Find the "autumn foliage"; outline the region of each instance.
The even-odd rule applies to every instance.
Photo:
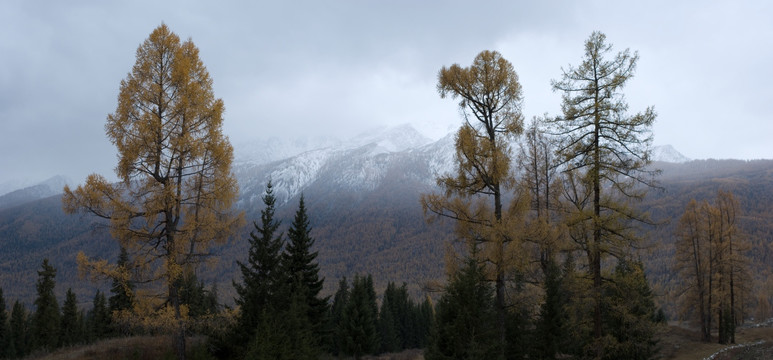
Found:
[[[158,283],[137,289],[137,313],[148,315],[158,314],[165,321],[174,321],[182,332],[186,309],[181,307],[179,285],[186,267],[204,261],[212,244],[225,242],[242,219],[231,209],[239,187],[231,172],[232,148],[222,131],[224,104],[214,97],[211,78],[199,57],[199,51],[190,39],[183,42],[163,24],[156,28],[137,50],[135,65],[125,79],[121,81],[117,109],[108,116],[105,128],[108,137],[118,150],[119,158],[115,173],[121,181],[114,184],[99,175],[90,175],[85,184],[73,190],[67,187],[62,202],[67,213],[83,212],[107,219],[113,236],[130,255],[130,266],[120,267],[79,254],[79,266],[93,276],[105,276],[147,284]],[[184,357],[184,336],[178,336],[178,354]]]

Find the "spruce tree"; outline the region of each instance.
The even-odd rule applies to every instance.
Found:
[[[610,281],[605,284],[605,309],[608,314],[605,323],[605,330],[612,339],[607,341],[605,352],[605,359],[620,359],[645,360],[652,359],[657,355],[658,349],[655,334],[657,327],[655,320],[657,312],[652,291],[644,273],[642,262],[621,258],[617,265]]]
[[[288,241],[285,251],[282,256],[282,269],[290,278],[287,282],[290,286],[290,293],[298,292],[297,286],[302,285],[306,291],[309,320],[316,338],[320,342],[325,337],[324,330],[324,323],[327,310],[329,297],[321,298],[319,294],[323,287],[324,279],[319,277],[319,266],[316,260],[318,252],[312,250],[315,241],[310,235],[312,228],[306,210],[303,193],[301,195],[300,202],[293,221],[288,231]]]
[[[283,288],[283,295],[288,301],[288,307],[280,311],[271,310],[271,306],[264,308],[259,317],[260,320],[254,337],[251,342],[245,357],[249,359],[308,360],[318,359],[321,352],[318,342],[313,333],[308,316],[308,305],[306,301],[306,294],[303,285],[299,283],[295,287],[298,292],[286,293],[287,288]]]
[[[385,353],[396,352],[402,349],[401,341],[396,324],[396,317],[393,313],[393,310],[389,298],[385,293],[379,313],[378,324],[378,329],[380,340],[380,352]]]
[[[375,299],[372,299],[370,293],[374,292],[372,286],[372,281],[369,283],[366,277],[355,276],[352,291],[346,309],[343,321],[342,334],[343,346],[342,351],[358,359],[362,356],[367,354],[371,354],[377,351],[378,343],[376,324],[376,319],[377,313],[374,309],[375,305]]]
[[[540,311],[536,326],[536,337],[533,342],[534,346],[534,351],[538,358],[550,359],[554,359],[557,353],[561,351],[560,345],[564,330],[566,314],[564,308],[565,299],[562,293],[561,282],[562,278],[561,269],[552,258],[547,261],[545,269],[545,282],[544,280],[545,294],[544,301],[540,307]]]
[[[339,286],[334,296],[330,314],[331,331],[328,338],[328,348],[332,355],[339,355],[343,346],[343,329],[345,312],[350,298],[349,286],[346,277],[343,277],[339,282]]]
[[[37,297],[34,302],[36,310],[33,316],[32,329],[32,336],[34,340],[34,347],[49,350],[53,350],[58,346],[60,329],[60,309],[54,292],[56,271],[54,267],[50,265],[46,257],[41,265],[42,269],[38,271],[37,292]]]
[[[497,339],[496,316],[494,305],[494,292],[486,280],[483,267],[471,256],[465,263],[452,277],[437,305],[436,322],[425,357],[427,360],[444,359],[497,359],[501,353]]]
[[[203,282],[198,279],[193,269],[189,268],[181,278],[179,287],[181,304],[188,305],[188,315],[192,318],[196,319],[209,314],[215,314],[217,311],[217,301],[216,296],[213,292],[215,289],[214,284],[212,290],[207,290]]]
[[[276,198],[273,194],[273,188],[270,180],[266,186],[265,194],[262,198],[265,207],[261,212],[261,223],[253,222],[254,230],[250,233],[248,257],[247,263],[237,262],[242,274],[242,284],[234,282],[234,286],[237,292],[236,304],[240,306],[240,315],[233,335],[236,343],[244,343],[254,337],[255,330],[261,321],[260,317],[265,311],[268,306],[276,307],[278,302],[277,295],[284,282],[284,275],[280,267],[281,256],[280,252],[283,246],[282,234],[277,231],[281,223],[274,219]]]
[[[70,346],[81,342],[79,324],[78,318],[77,299],[71,288],[68,288],[65,301],[63,304],[62,310],[60,342],[61,346]]]
[[[8,322],[8,316],[6,310],[6,306],[2,288],[0,286],[0,358],[4,358],[10,356],[6,353],[9,347],[10,337],[10,332]]]
[[[418,320],[417,335],[418,333],[417,344],[417,348],[426,348],[428,344],[430,332],[434,325],[434,307],[429,296],[425,296],[424,301],[419,305],[417,318]]]
[[[111,319],[109,311],[107,307],[105,295],[100,291],[98,289],[93,300],[93,307],[87,316],[88,332],[90,342],[107,337],[109,335],[110,321]]]
[[[110,296],[108,300],[110,313],[118,312],[132,309],[134,301],[134,284],[130,281],[123,279],[113,278],[111,288],[110,290],[113,295]],[[129,266],[129,261],[127,252],[125,247],[121,247],[117,265],[125,269]],[[126,271],[120,271],[120,273],[126,273]]]
[[[16,300],[12,309],[10,323],[10,342],[8,352],[10,358],[18,358],[27,355],[30,349],[30,337],[28,325],[28,314],[23,304]]]

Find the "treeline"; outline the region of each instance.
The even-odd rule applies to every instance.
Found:
[[[153,333],[152,331],[137,324],[129,324],[122,315],[131,312],[133,304],[131,293],[126,291],[119,282],[113,282],[110,297],[98,290],[92,299],[92,307],[87,310],[78,306],[79,302],[73,291],[69,288],[61,306],[54,293],[56,270],[47,259],[43,259],[36,286],[37,295],[34,301],[34,309],[28,311],[23,303],[17,300],[13,304],[10,311],[6,311],[6,302],[0,287],[0,358],[9,359],[21,358],[34,353],[44,353],[63,347],[88,344],[106,338]],[[189,307],[191,318],[197,318],[218,312],[216,288],[205,289],[203,283],[197,280],[194,273],[186,274],[182,287],[184,303]]]
[[[233,324],[221,333],[212,334],[215,353],[219,358],[278,359],[316,359],[326,353],[336,355],[351,355],[358,359],[362,355],[398,351],[408,348],[423,348],[426,344],[433,313],[431,302],[427,299],[418,305],[409,298],[405,283],[399,287],[392,283],[387,286],[379,306],[371,275],[354,277],[351,283],[345,278],[340,280],[338,289],[332,299],[320,295],[324,280],[320,278],[316,252],[312,251],[314,240],[310,235],[311,229],[303,195],[292,223],[287,231],[287,241],[279,230],[280,222],[275,219],[275,199],[270,181],[262,198],[265,206],[261,213],[260,221],[255,223],[249,239],[250,245],[247,262],[238,262],[241,272],[241,282],[233,282],[237,293],[236,303],[238,307]]]

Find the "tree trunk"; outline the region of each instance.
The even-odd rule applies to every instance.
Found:
[[[601,187],[600,170],[601,166],[600,141],[600,111],[598,108],[599,101],[597,90],[595,103],[597,107],[595,110],[595,117],[593,153],[593,167],[591,168],[593,185],[593,204],[594,208],[593,241],[591,248],[593,252],[593,263],[590,264],[593,278],[594,308],[593,326],[594,338],[596,342],[596,358],[599,359],[603,357],[603,348],[600,340],[602,337],[602,315],[601,292],[602,288],[601,269],[600,260],[601,262],[600,244],[601,240],[600,197]],[[595,86],[598,90],[598,79]]]
[[[729,237],[729,271],[730,279],[729,278],[730,293],[730,343],[735,343],[735,329],[737,325],[735,303],[734,280],[734,267],[733,265],[734,257],[732,245],[732,237]]]
[[[173,338],[174,346],[177,357],[178,360],[185,360],[186,356],[186,348],[185,329],[184,322],[181,315],[180,308],[180,301],[179,296],[178,281],[173,281],[170,285],[170,300],[174,308],[175,316],[175,325],[177,328]]]
[[[499,339],[500,353],[500,359],[505,359],[506,327],[505,287],[504,261],[505,239],[501,239],[498,257],[496,267],[496,296],[495,305],[497,313],[497,323]],[[494,184],[495,212],[495,217],[498,225],[501,225],[502,211],[502,206],[500,188],[499,184]]]

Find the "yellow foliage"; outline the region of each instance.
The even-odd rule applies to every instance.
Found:
[[[511,156],[509,140],[522,133],[521,100],[521,86],[511,64],[495,51],[482,51],[474,60],[471,66],[463,68],[456,63],[448,68],[444,67],[439,71],[437,88],[441,97],[460,98],[459,106],[465,121],[455,136],[456,160],[456,174],[443,174],[437,180],[438,185],[444,190],[444,194],[423,194],[420,201],[426,215],[429,211],[437,216],[449,218],[455,221],[457,238],[467,245],[467,256],[474,256],[479,263],[484,264],[489,280],[495,283],[498,333],[501,341],[506,338],[505,319],[505,293],[506,279],[521,263],[521,231],[524,209],[519,202],[519,194],[514,194],[515,199],[509,208],[504,205],[504,196],[514,189],[515,182],[510,170]],[[454,245],[448,247],[446,263],[449,270],[456,268],[458,256]]]
[[[231,209],[238,192],[236,180],[231,172],[232,148],[222,131],[224,106],[222,100],[214,97],[211,78],[199,57],[198,50],[191,40],[182,41],[162,23],[137,49],[135,65],[120,85],[117,109],[108,115],[105,130],[108,137],[118,150],[119,157],[116,172],[121,181],[113,185],[100,175],[90,175],[85,184],[73,189],[65,188],[63,207],[67,213],[89,213],[108,220],[112,235],[131,257],[130,266],[118,267],[104,260],[90,259],[84,254],[78,254],[79,270],[92,276],[136,281],[148,284],[137,290],[135,313],[144,322],[170,323],[184,320],[186,310],[176,298],[175,282],[181,276],[184,265],[201,263],[208,257],[210,245],[224,243],[243,221],[242,216]],[[165,299],[175,310],[159,306],[159,299]]]

